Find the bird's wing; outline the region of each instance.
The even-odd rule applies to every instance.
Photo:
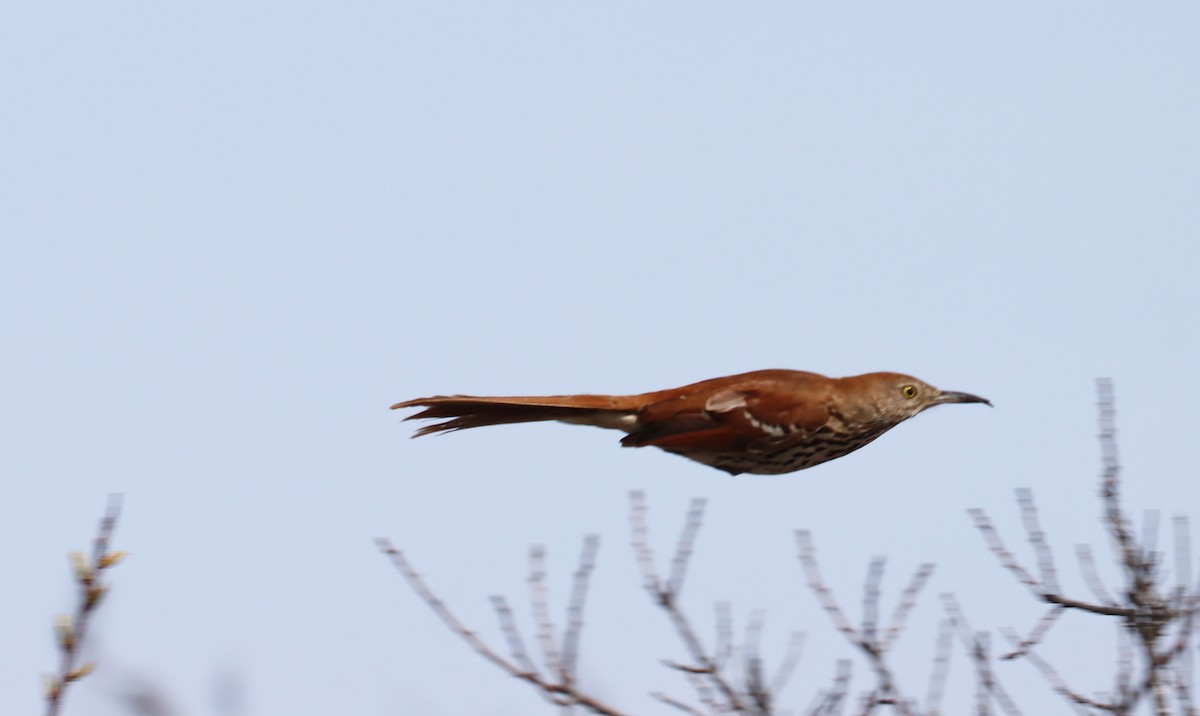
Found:
[[[701,383],[665,393],[664,398],[649,403],[638,412],[638,427],[622,440],[624,446],[655,446],[667,449],[693,449],[718,452],[727,450],[748,449],[809,435],[829,420],[829,379],[812,374],[784,371],[761,371],[756,373]]]

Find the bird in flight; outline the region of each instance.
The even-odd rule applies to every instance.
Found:
[[[838,379],[795,370],[761,370],[702,381],[677,388],[633,395],[588,395],[485,397],[458,395],[421,398],[397,403],[391,409],[425,408],[405,419],[444,419],[416,430],[415,436],[492,425],[540,421],[554,421],[620,430],[628,434],[620,442],[625,447],[653,446],[732,474],[782,474],[805,469],[855,451],[904,421],[933,406],[951,403],[981,403],[991,406],[990,401],[968,393],[940,390],[914,377],[885,371]]]

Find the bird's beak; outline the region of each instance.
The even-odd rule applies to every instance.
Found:
[[[937,397],[933,402],[935,404],[958,403],[981,403],[992,407],[991,402],[984,398],[968,393],[952,391],[941,391]]]

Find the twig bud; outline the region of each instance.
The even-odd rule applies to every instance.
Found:
[[[72,651],[75,645],[75,634],[72,626],[70,617],[66,615],[58,615],[55,620],[55,631],[60,647],[65,651]]]
[[[96,668],[96,662],[92,661],[88,661],[70,672],[66,675],[65,680],[67,683],[76,681],[90,674]]]
[[[114,551],[106,554],[100,558],[98,565],[98,569],[105,569],[115,565],[128,555],[128,552],[124,551]]]
[[[94,571],[88,560],[82,552],[75,551],[70,553],[70,560],[77,580],[82,583],[86,584],[91,582],[94,575]]]
[[[85,603],[85,610],[89,610],[93,609],[107,592],[107,587],[99,584],[93,584],[87,587]]]

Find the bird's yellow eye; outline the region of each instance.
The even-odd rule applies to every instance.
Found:
[[[911,385],[906,385],[901,388],[901,392],[904,397],[910,399],[916,397],[918,391],[915,386]]]

